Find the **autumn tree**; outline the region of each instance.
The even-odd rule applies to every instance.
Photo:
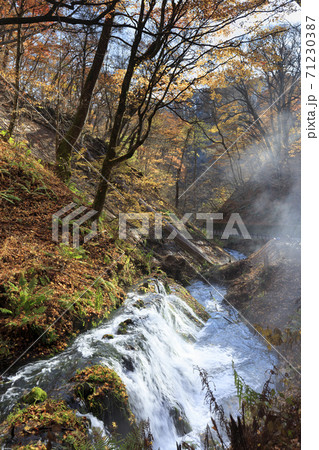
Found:
[[[28,11],[20,17],[13,11],[8,11],[0,21],[5,27],[44,25],[59,26],[56,36],[64,40],[65,33],[77,32],[85,27],[87,32],[83,34],[83,58],[80,78],[75,69],[64,81],[63,60],[72,61],[69,55],[60,51],[59,62],[55,62],[60,87],[66,88],[70,94],[69,107],[77,105],[72,122],[58,145],[57,152],[58,171],[65,180],[69,179],[72,150],[83,130],[87,116],[97,131],[103,129],[103,117],[99,109],[102,91],[103,101],[108,102],[112,96],[112,102],[107,104],[109,113],[105,117],[104,136],[107,150],[101,169],[101,177],[93,206],[101,213],[109,180],[114,167],[131,158],[144,143],[150,132],[153,120],[158,112],[192,95],[192,89],[202,83],[208,73],[216,72],[228,59],[228,50],[248,42],[251,37],[253,26],[244,26],[244,20],[251,16],[256,23],[259,12],[277,12],[294,2],[255,0],[246,2],[205,0],[140,0],[132,3],[124,0],[104,1],[79,0],[75,3],[67,0],[56,1],[33,0]],[[85,54],[87,46],[84,41],[92,30],[99,36],[94,57],[92,49],[88,59]],[[123,51],[122,66],[117,72],[111,69],[113,59],[119,48]],[[103,82],[107,83],[116,81],[116,87],[103,91]],[[52,77],[45,75],[46,79],[43,84],[49,84]],[[75,50],[70,39],[70,55]],[[232,26],[236,23],[241,25],[236,29]]]
[[[247,172],[252,173],[256,171],[266,162],[270,163],[278,173],[288,163],[293,149],[299,138],[300,90],[300,29],[292,27],[290,30],[280,29],[263,40],[263,46],[252,43],[248,44],[246,48],[238,51],[238,55],[231,65],[220,72],[218,77],[211,80],[212,93],[209,101],[211,112],[210,116],[212,125],[210,138],[215,152],[215,160],[221,153],[228,160],[235,185],[242,184],[247,177]]]
[[[111,34],[115,13],[115,8],[119,0],[115,0],[110,2],[109,2],[107,14],[105,17],[102,29],[94,58],[90,69],[84,82],[78,106],[71,125],[58,146],[56,152],[57,167],[58,173],[62,179],[67,180],[69,179],[71,175],[70,162],[72,150],[82,131],[89,109],[93,93],[104,59],[108,46]]]
[[[210,1],[206,2],[202,1],[187,2],[182,0],[177,2],[167,0],[160,2],[148,2],[141,1],[135,15],[136,31],[130,45],[130,51],[118,101],[118,105],[112,125],[107,153],[102,166],[100,179],[93,207],[100,213],[103,206],[109,179],[113,168],[132,157],[136,151],[145,141],[150,131],[152,122],[157,112],[183,97],[191,94],[190,90],[204,79],[208,72],[215,70],[221,63],[214,53],[221,53],[227,49],[238,45],[247,38],[247,29],[240,36],[226,37],[233,23],[251,15],[264,5],[264,2],[232,3]],[[125,115],[129,106],[128,98],[134,93],[135,105],[130,112],[130,130],[124,133]],[[211,64],[206,64],[209,58]]]

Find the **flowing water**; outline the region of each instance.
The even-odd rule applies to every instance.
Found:
[[[239,260],[246,259],[246,255],[244,255],[244,254],[232,249],[224,248],[225,251],[229,254],[235,258],[235,260]]]
[[[214,381],[216,397],[226,410],[236,413],[238,406],[233,377],[232,360],[239,373],[252,388],[260,391],[267,376],[265,372],[275,364],[275,358],[257,336],[253,334],[230,307],[225,306],[222,300],[225,290],[217,286],[209,286],[200,281],[195,281],[188,290],[210,312],[211,318],[202,328],[193,319],[199,320],[185,302],[175,295],[167,295],[161,283],[154,280],[156,292],[143,295],[134,292],[129,294],[124,306],[114,314],[110,320],[96,328],[80,335],[66,351],[50,359],[27,364],[8,377],[0,388],[0,413],[3,418],[25,391],[37,385],[52,394],[63,393],[65,386],[76,370],[91,364],[101,363],[115,369],[126,385],[132,410],[137,419],[149,419],[154,441],[154,449],[176,450],[176,441],[183,439],[199,443],[199,435],[210,421],[210,412],[205,402],[197,367],[205,369]],[[132,319],[134,324],[129,326],[127,335],[116,335],[119,324],[126,319]],[[146,306],[138,310],[135,302],[141,298]],[[92,425],[101,427],[102,423],[92,416]],[[102,337],[106,334],[114,334],[114,339],[109,340]]]

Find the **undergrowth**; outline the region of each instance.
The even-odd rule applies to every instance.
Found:
[[[210,384],[212,380],[205,370],[198,369],[206,398],[212,414],[211,418],[212,426],[207,425],[204,441],[204,450],[222,449],[243,450],[254,450],[258,448],[267,450],[282,449],[295,449],[300,448],[300,421],[301,409],[300,393],[297,388],[286,388],[284,392],[277,392],[272,388],[275,371],[271,370],[269,377],[265,383],[261,393],[257,393],[247,385],[243,379],[233,367],[234,375],[234,380],[239,401],[239,413],[235,419],[232,415],[227,417],[222,406],[218,403]],[[290,380],[284,380],[287,386]]]

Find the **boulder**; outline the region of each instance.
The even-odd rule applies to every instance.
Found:
[[[22,400],[23,402],[31,405],[32,404],[39,403],[45,401],[47,398],[47,393],[39,387],[33,387],[31,391],[22,397]]]

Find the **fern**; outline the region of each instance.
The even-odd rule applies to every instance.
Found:
[[[244,380],[238,373],[235,368],[234,363],[232,360],[232,365],[234,377],[234,381],[237,393],[237,396],[239,400],[239,407],[243,406],[242,405],[243,400],[244,400],[246,405],[251,406],[251,405],[256,403],[261,398],[260,394],[253,390],[250,386],[246,384]]]
[[[23,312],[27,315],[31,313],[33,316],[37,316],[42,315],[46,308],[43,304],[51,294],[53,292],[44,288],[40,288],[40,290],[35,290],[37,289],[38,281],[37,277],[35,276],[28,282],[24,276],[25,275],[21,275],[17,285],[8,281],[9,298],[10,302],[11,310],[14,315],[18,315]]]

